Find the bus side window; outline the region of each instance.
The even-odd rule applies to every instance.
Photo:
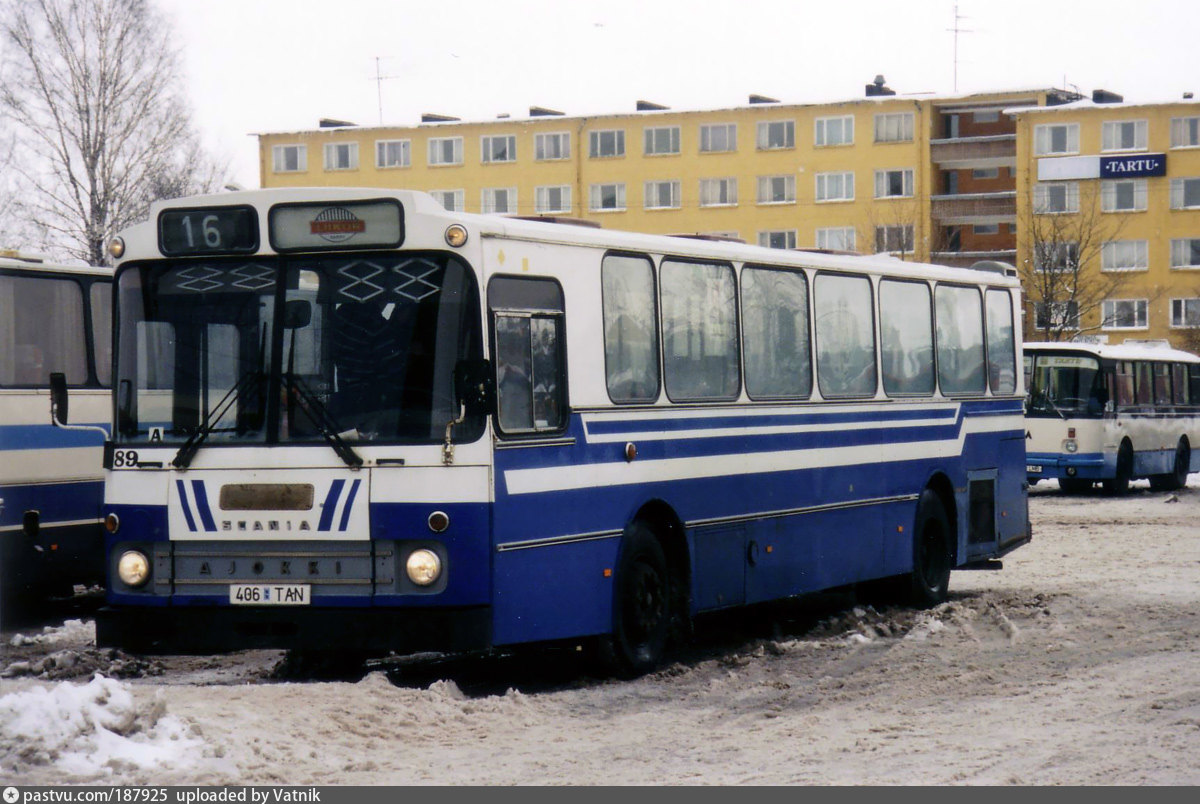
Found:
[[[1135,403],[1133,364],[1128,361],[1117,362],[1115,379],[1116,389],[1116,403],[1119,408],[1125,408],[1132,407]]]
[[[982,301],[976,288],[939,285],[935,291],[937,354],[939,382],[944,395],[984,393],[986,386]]]
[[[992,392],[996,394],[1010,394],[1016,391],[1015,340],[1011,297],[1008,291],[989,289],[986,293],[986,300],[988,375]]]
[[[882,371],[884,391],[888,396],[907,395],[932,395],[934,389],[932,299],[929,286],[923,283],[882,280],[879,288]]]
[[[1186,365],[1181,363],[1175,363],[1171,365],[1172,373],[1172,381],[1173,403],[1176,405],[1188,405],[1188,385],[1186,379]]]
[[[1189,399],[1192,405],[1200,404],[1200,364],[1188,364],[1188,375]]]
[[[1152,366],[1150,363],[1138,361],[1134,363],[1136,375],[1137,406],[1149,406],[1153,404],[1153,379]]]
[[[602,303],[603,307],[607,388],[612,401],[618,403],[656,401],[659,391],[658,336],[653,266],[649,257],[613,254],[605,256],[602,262]]]
[[[876,393],[875,345],[871,281],[866,277],[820,273],[814,283],[814,318],[816,341],[818,384],[823,397],[872,396]]]
[[[563,333],[562,290],[554,281],[504,277],[498,277],[489,284],[489,305],[492,309],[499,428],[505,434],[528,434],[562,429],[566,421],[565,364],[562,353]]]
[[[1168,363],[1153,363],[1154,385],[1154,404],[1157,406],[1168,406],[1172,404],[1170,379],[1170,366]]]

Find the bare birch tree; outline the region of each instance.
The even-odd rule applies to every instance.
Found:
[[[46,230],[52,244],[72,257],[95,265],[106,262],[105,244],[115,231],[144,217],[149,202],[157,197],[209,190],[218,185],[224,171],[202,152],[184,99],[176,40],[166,21],[147,0],[0,0],[4,56],[0,76],[0,105],[17,134],[15,164],[20,190],[17,202],[20,214]]]

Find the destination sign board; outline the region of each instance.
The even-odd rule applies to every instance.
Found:
[[[392,248],[400,245],[404,238],[402,206],[394,199],[318,203],[282,204],[272,207],[269,213],[269,236],[272,247],[278,251],[378,248]]]
[[[158,217],[159,250],[165,256],[182,256],[254,253],[260,247],[257,211],[250,205],[200,208],[178,208],[163,210]]]

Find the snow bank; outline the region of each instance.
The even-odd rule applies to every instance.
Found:
[[[45,627],[40,635],[26,636],[17,632],[8,643],[13,647],[19,647],[27,645],[44,644],[50,645],[65,643],[95,644],[95,627],[92,621],[84,622],[77,619],[65,620],[61,627]]]
[[[0,697],[0,769],[17,772],[24,766],[52,765],[67,775],[85,778],[107,778],[129,770],[191,767],[213,755],[197,731],[167,713],[161,692],[151,701],[138,706],[128,686],[98,674],[87,684],[60,683],[50,688],[40,687]]]

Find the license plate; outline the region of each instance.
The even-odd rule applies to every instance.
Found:
[[[303,584],[234,584],[229,589],[229,603],[236,605],[308,605],[311,601],[311,585]]]
[[[1042,465],[1027,465],[1027,473],[1031,474],[1034,473],[1042,473],[1043,469]]]

